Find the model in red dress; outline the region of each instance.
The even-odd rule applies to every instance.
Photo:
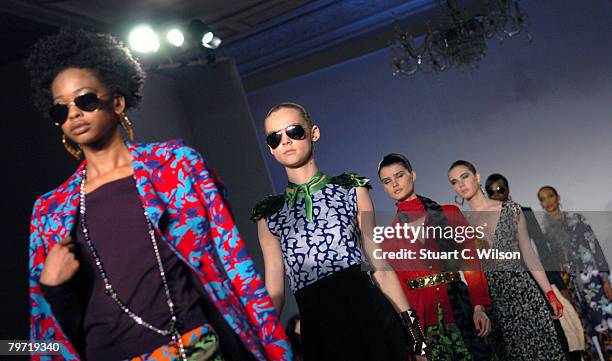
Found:
[[[387,260],[389,264],[394,268],[410,303],[417,311],[430,346],[431,360],[491,360],[491,352],[485,340],[492,328],[486,310],[490,303],[487,284],[479,263],[475,248],[476,230],[465,233],[470,225],[457,207],[453,205],[440,205],[430,199],[417,195],[414,188],[416,174],[407,158],[399,154],[389,154],[380,162],[378,174],[387,194],[398,203],[394,226],[412,226],[408,239],[402,237],[402,231],[395,237],[383,240],[382,245],[383,250],[405,255],[404,259]]]

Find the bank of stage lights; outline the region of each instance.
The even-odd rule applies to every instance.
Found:
[[[165,29],[164,40],[164,45],[178,49],[184,50],[188,50],[202,46],[202,47],[213,50],[218,48],[222,41],[209,27],[199,20],[192,20],[186,28],[174,27]],[[135,51],[141,53],[153,53],[158,52],[162,46],[162,42],[160,42],[160,37],[153,28],[147,25],[141,25],[134,28],[130,33],[128,39],[129,46]]]

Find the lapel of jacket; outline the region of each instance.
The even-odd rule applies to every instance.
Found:
[[[172,157],[172,150],[163,144],[137,144],[128,142],[127,145],[131,155],[135,181],[140,198],[144,208],[155,229],[160,233],[159,222],[167,206],[168,200],[172,198],[172,192],[160,193],[156,192],[155,184],[163,181],[158,169]],[[69,179],[56,189],[47,200],[47,214],[57,214],[60,219],[52,218],[47,225],[47,229],[52,235],[53,242],[58,242],[71,233],[75,225],[76,217],[79,204],[79,194],[82,177],[82,171],[87,162],[83,161]]]
[[[48,209],[46,213],[52,216],[48,221],[46,231],[50,232],[52,242],[58,242],[63,238],[70,234],[75,224],[79,200],[79,195],[80,185],[82,177],[81,173],[87,162],[83,161],[77,168],[77,169],[68,179],[51,194],[48,200]],[[53,217],[54,214],[60,217]]]
[[[144,208],[155,230],[161,234],[159,223],[175,191],[175,187],[171,187],[169,191],[165,192],[161,189],[166,189],[165,184],[162,188],[162,182],[171,182],[171,179],[165,179],[162,174],[160,168],[173,157],[172,149],[167,144],[153,143],[148,144],[144,143],[137,144],[127,143],[132,159],[132,165],[137,189]]]

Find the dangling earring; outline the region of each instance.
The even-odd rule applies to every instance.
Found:
[[[128,137],[129,141],[134,141],[134,133],[132,124],[125,112],[122,112],[119,116],[121,126],[122,126]]]
[[[465,199],[461,197],[460,197],[457,195],[455,195],[454,198],[455,203],[461,206],[464,204]],[[458,198],[462,200],[460,201],[458,201]]]
[[[486,196],[486,194],[481,184],[479,184],[479,189],[483,194],[484,195]]]
[[[82,152],[80,145],[77,145],[77,149],[69,144],[65,134],[62,134],[62,142],[65,148],[72,156],[78,160],[79,160]]]

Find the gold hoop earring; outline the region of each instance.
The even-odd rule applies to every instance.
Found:
[[[134,132],[132,124],[125,112],[124,112],[119,115],[120,121],[120,123],[127,135],[130,141],[134,141]]]
[[[78,160],[80,159],[82,152],[80,145],[77,145],[77,148],[74,147],[70,145],[65,135],[66,134],[62,134],[62,142],[64,147],[67,151],[69,153],[75,158]]]

